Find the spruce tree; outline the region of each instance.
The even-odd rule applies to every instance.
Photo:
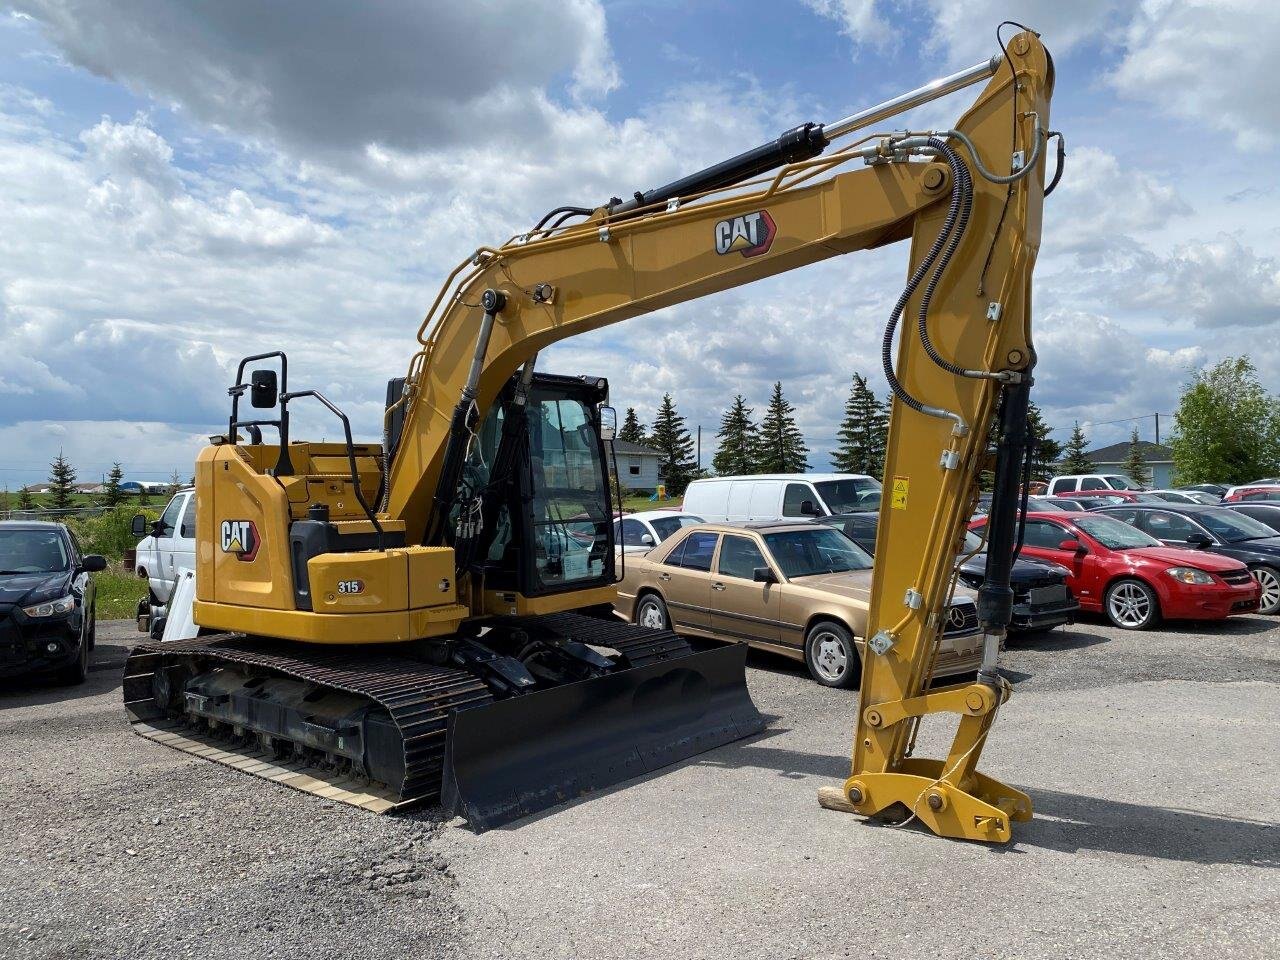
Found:
[[[1040,409],[1033,403],[1029,403],[1027,419],[1029,432],[1035,444],[1032,453],[1032,478],[1047,478],[1053,474],[1053,466],[1063,454],[1063,445],[1050,438],[1052,430],[1044,421]]]
[[[669,495],[681,495],[694,475],[698,467],[693,458],[694,442],[685,426],[685,419],[678,414],[671,395],[667,392],[664,396],[647,443],[660,452],[659,472],[666,486]]]
[[[1063,448],[1063,455],[1058,467],[1059,471],[1064,475],[1085,474],[1096,472],[1096,466],[1086,453],[1087,441],[1077,420],[1074,425],[1069,439]]]
[[[64,456],[61,449],[59,454],[51,464],[50,468],[51,502],[53,507],[59,510],[66,510],[72,506],[75,490],[76,472],[70,463]]]
[[[1151,482],[1151,475],[1142,454],[1138,431],[1136,427],[1132,431],[1125,459],[1122,465],[1123,473],[1133,480],[1140,486],[1149,486]]]
[[[717,475],[724,476],[746,475],[755,472],[758,443],[758,431],[751,418],[753,410],[745,405],[745,399],[740,395],[736,395],[731,406],[722,416],[717,437],[721,443],[711,463]]]
[[[783,398],[781,381],[775,383],[766,413],[759,430],[760,439],[757,468],[760,472],[783,473],[801,473],[808,469],[807,455],[809,451],[794,418],[794,407]]]
[[[18,509],[26,511],[34,510],[36,505],[27,486],[20,488],[18,499]]]
[[[0,491],[0,519],[8,519],[8,514],[12,507],[11,496],[7,484]]]
[[[880,478],[883,474],[887,433],[887,411],[869,388],[865,377],[855,371],[853,375],[851,392],[845,404],[844,417],[837,434],[839,445],[832,455],[833,464],[839,472],[860,473]]]
[[[634,407],[627,407],[623,423],[618,433],[618,439],[637,444],[645,444],[647,440],[645,425],[639,419]]]
[[[123,501],[125,495],[121,488],[124,475],[120,462],[115,462],[105,481],[104,488],[104,497],[106,506],[113,507],[120,505]]]

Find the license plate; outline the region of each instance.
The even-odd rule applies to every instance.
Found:
[[[1068,590],[1065,584],[1032,588],[1029,593],[1030,603],[1035,606],[1041,606],[1066,601],[1068,597]]]

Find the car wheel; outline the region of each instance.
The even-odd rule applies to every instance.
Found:
[[[1280,613],[1280,570],[1267,566],[1260,566],[1249,571],[1261,587],[1261,594],[1259,602],[1259,612],[1263,614],[1273,614]]]
[[[828,620],[814,624],[808,633],[805,642],[805,661],[812,678],[821,685],[834,688],[846,689],[856,686],[860,679],[860,660],[852,635],[841,625]]]
[[[1158,600],[1153,590],[1147,584],[1135,579],[1123,579],[1114,583],[1107,589],[1104,600],[1104,609],[1111,623],[1122,629],[1137,630],[1148,629],[1157,623],[1160,617]]]
[[[670,629],[670,617],[666,604],[659,595],[650,593],[645,595],[638,603],[635,620],[637,625],[654,630],[665,630]]]
[[[87,639],[81,639],[79,653],[75,662],[62,670],[58,677],[60,683],[67,685],[79,685],[84,683],[87,677],[88,667],[88,646]]]

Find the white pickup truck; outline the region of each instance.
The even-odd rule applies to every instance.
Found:
[[[146,519],[140,514],[133,519],[133,535],[144,537],[136,547],[135,571],[139,577],[148,580],[150,589],[150,604],[157,605],[168,604],[181,570],[195,568],[195,518],[196,500],[193,488],[184,488],[175,493],[158,520],[151,522],[148,535]]]

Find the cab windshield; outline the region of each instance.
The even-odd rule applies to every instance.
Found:
[[[69,559],[65,545],[59,533],[54,530],[0,530],[0,574],[61,572],[67,570]]]
[[[816,482],[814,486],[832,513],[837,514],[853,512],[878,506],[881,485],[878,481],[868,478],[847,478],[843,479]]]
[[[1109,549],[1122,550],[1144,547],[1157,547],[1162,546],[1161,542],[1134,527],[1113,518],[1101,516],[1073,517],[1074,525]]]
[[[1228,543],[1240,542],[1248,540],[1273,537],[1277,533],[1259,521],[1227,509],[1201,511],[1196,517],[1209,531],[1221,540]]]
[[[860,547],[841,533],[829,527],[815,527],[810,530],[797,530],[764,534],[764,541],[777,564],[788,579],[831,573],[871,569],[873,565],[872,558]]]
[[[1107,475],[1103,477],[1113,489],[1139,491],[1141,488],[1127,477],[1120,475]]]

